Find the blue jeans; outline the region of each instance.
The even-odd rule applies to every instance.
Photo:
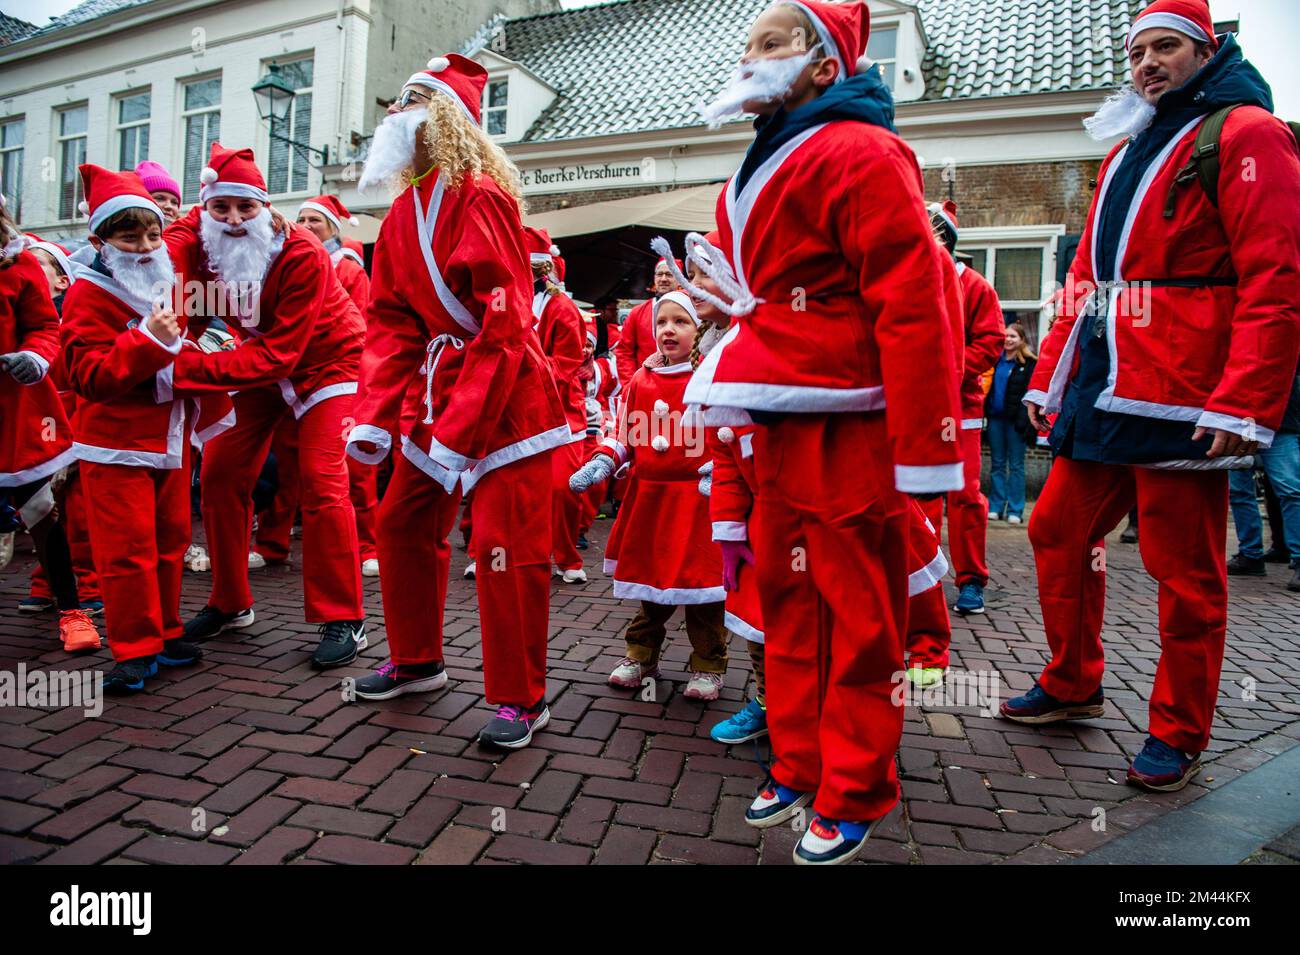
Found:
[[[1288,546],[1291,550],[1291,568],[1300,570],[1300,535],[1300,519],[1300,433],[1276,433],[1272,447],[1256,452],[1256,460],[1268,477],[1280,504]],[[1263,539],[1262,526],[1252,469],[1229,471],[1229,498],[1240,551],[1245,557],[1258,558],[1263,556]]]
[[[991,489],[988,496],[990,515],[1001,515],[1005,509],[1007,515],[1023,516],[1025,501],[1025,485],[1024,462],[1026,445],[1019,432],[1015,429],[1013,420],[992,416],[988,421],[987,435],[991,460]]]

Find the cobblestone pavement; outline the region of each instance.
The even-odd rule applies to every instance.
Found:
[[[764,774],[752,745],[729,750],[707,739],[709,726],[741,705],[749,659],[736,638],[722,701],[704,708],[680,696],[687,650],[683,632],[675,634],[653,702],[607,687],[605,675],[622,653],[620,633],[633,614],[597,570],[588,585],[553,587],[549,694],[552,722],[530,748],[505,756],[481,751],[472,739],[489,715],[481,701],[480,652],[473,585],[459,576],[467,557],[456,550],[446,612],[448,691],[378,703],[344,703],[339,677],[360,675],[386,657],[377,580],[365,583],[371,642],[360,667],[319,675],[306,664],[316,628],[301,622],[301,584],[297,564],[253,572],[258,621],[237,639],[213,641],[200,667],[166,673],[151,693],[107,702],[100,718],[87,720],[80,711],[0,706],[0,862],[286,863],[291,862],[462,863],[788,863],[797,834],[787,828],[760,834],[743,823],[743,809]],[[1300,742],[1300,596],[1284,591],[1284,568],[1271,565],[1268,579],[1233,579],[1229,642],[1213,742],[1198,780],[1180,794],[1144,795],[1122,784],[1128,757],[1142,745],[1157,653],[1155,584],[1141,571],[1137,549],[1112,539],[1108,564],[1106,715],[1083,724],[1032,730],[981,715],[979,707],[908,706],[900,759],[904,800],[866,846],[865,860],[886,863],[1054,863],[1076,856],[1236,777]],[[1046,652],[1025,529],[995,523],[988,534],[993,579],[986,616],[954,621],[953,671],[1001,672],[1003,697],[1031,685]],[[109,654],[73,659],[57,648],[53,614],[25,617],[15,611],[33,561],[27,552],[16,557],[0,584],[0,668],[104,668]],[[203,605],[208,575],[186,574],[184,608],[187,616]],[[594,529],[586,565],[597,569],[609,521]]]

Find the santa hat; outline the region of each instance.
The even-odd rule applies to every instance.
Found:
[[[833,3],[822,0],[783,0],[784,4],[800,9],[812,23],[825,56],[834,58],[839,64],[839,72],[836,78],[836,83],[865,71],[874,64],[866,54],[869,34],[869,13],[866,2]]]
[[[141,178],[146,190],[151,193],[158,192],[166,192],[175,196],[179,202],[183,193],[178,183],[160,163],[149,160],[143,160],[135,166],[134,171]]]
[[[586,339],[594,348],[598,343],[598,339],[595,322],[595,316],[586,312],[582,313]]]
[[[350,213],[337,196],[329,195],[323,195],[305,201],[300,208],[299,213],[306,208],[317,212],[326,217],[336,230],[341,230],[342,222],[346,221],[349,225],[356,226],[360,224],[358,219]]]
[[[201,172],[200,202],[204,202],[215,197],[231,197],[255,199],[265,203],[270,203],[265,181],[255,162],[252,150],[248,148],[229,149],[214,141],[211,146],[210,157],[207,165]]]
[[[949,199],[941,203],[929,203],[927,209],[932,222],[937,224],[941,223],[951,230],[955,240],[959,233],[957,214],[957,206],[954,200]]]
[[[350,258],[364,267],[364,246],[360,241],[352,238],[341,238],[341,247],[340,254],[344,257]]]
[[[45,252],[53,258],[61,272],[71,281],[75,279],[73,264],[70,258],[71,252],[65,247],[43,239],[37,235],[30,233],[26,233],[28,250],[40,250]]]
[[[449,96],[471,120],[476,125],[481,125],[481,106],[488,73],[482,65],[468,58],[455,53],[449,53],[442,56],[436,56],[428,61],[426,70],[412,75],[403,86],[423,86]]]
[[[525,245],[529,253],[531,263],[540,263],[553,264],[555,256],[559,255],[559,249],[553,243],[549,235],[545,230],[530,226],[524,226]]]
[[[666,302],[672,302],[682,307],[688,314],[696,326],[700,325],[701,321],[696,310],[695,304],[686,292],[679,290],[675,290],[665,294],[655,301],[652,318],[652,324],[657,318],[657,314],[661,306]]]
[[[79,167],[85,198],[78,206],[80,213],[89,217],[88,229],[93,233],[110,217],[127,209],[138,208],[153,212],[158,218],[161,225],[165,220],[161,210],[152,199],[139,177],[133,172],[115,172],[93,164],[83,164]]]
[[[1184,34],[1197,41],[1208,43],[1211,49],[1218,49],[1218,44],[1207,0],[1156,0],[1141,11],[1130,27],[1125,43],[1126,50],[1141,31],[1154,28],[1168,28]]]

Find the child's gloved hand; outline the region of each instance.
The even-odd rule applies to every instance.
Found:
[[[616,465],[612,458],[604,454],[597,454],[593,459],[582,466],[569,479],[570,490],[579,494],[584,493],[593,486],[609,478],[616,469]]]
[[[710,460],[697,470],[701,477],[698,483],[699,492],[706,497],[711,497],[711,492],[713,468],[713,461]]]
[[[32,353],[21,351],[0,355],[0,370],[6,370],[19,383],[23,385],[31,385],[40,381],[43,376],[41,366]]]
[[[721,548],[723,563],[723,577],[724,589],[730,592],[739,589],[739,576],[741,568],[745,563],[754,567],[754,555],[747,541],[722,540],[717,542]]]

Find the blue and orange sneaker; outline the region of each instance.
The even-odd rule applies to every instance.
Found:
[[[796,865],[836,865],[849,863],[861,853],[874,823],[833,820],[818,814],[793,850],[793,860]]]
[[[1076,702],[1061,701],[1051,696],[1036,683],[1026,694],[1006,700],[1000,705],[999,712],[1002,718],[1024,724],[1035,725],[1062,721],[1101,717],[1104,712],[1104,696],[1100,686],[1087,700]]]
[[[757,828],[770,828],[784,823],[791,819],[804,807],[811,803],[815,793],[802,793],[779,784],[770,778],[767,784],[747,809],[745,813],[745,820],[748,824]]]
[[[1148,737],[1142,750],[1135,758],[1128,771],[1127,782],[1137,787],[1156,792],[1169,792],[1182,790],[1200,769],[1200,754],[1189,754],[1171,747],[1153,736]]]
[[[751,700],[739,712],[713,726],[709,736],[716,741],[728,745],[735,745],[759,738],[768,734],[766,710],[756,698]]]
[[[517,749],[525,747],[530,743],[534,733],[546,726],[549,721],[549,711],[543,700],[530,707],[524,707],[513,705],[503,705],[499,707],[496,715],[479,733],[478,740],[480,744],[507,749]]]

